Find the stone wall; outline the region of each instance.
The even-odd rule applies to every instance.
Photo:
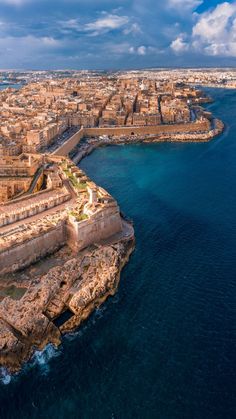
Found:
[[[65,187],[59,190],[49,191],[42,191],[37,194],[27,197],[13,201],[9,201],[9,202],[0,206],[0,210],[3,212],[0,215],[0,227],[14,223],[27,218],[41,213],[48,209],[53,208],[69,200],[72,197]]]
[[[0,202],[5,202],[17,195],[25,192],[29,189],[32,179],[30,178],[1,178],[0,185]]]
[[[120,232],[122,228],[122,223],[120,215],[119,208],[115,202],[96,213],[90,218],[83,221],[77,222],[71,215],[67,221],[62,221],[47,231],[37,235],[37,236],[24,242],[11,247],[6,250],[0,251],[0,275],[4,274],[22,269],[43,258],[48,254],[52,254],[61,247],[66,244],[74,251],[78,251],[83,249],[92,244],[98,243],[102,240],[106,240],[113,235]]]
[[[66,243],[66,231],[65,222],[60,222],[56,227],[52,227],[50,231],[37,236],[28,241],[13,247],[7,250],[2,252],[0,250],[0,274],[4,274],[15,271],[20,268],[21,269],[28,266],[33,263],[49,254],[53,253],[62,246]]]
[[[148,126],[140,127],[125,127],[103,128],[88,128],[84,129],[84,136],[92,137],[95,136],[106,135],[110,136],[115,135],[115,136],[124,135],[130,136],[131,135],[137,135],[164,134],[183,133],[202,132],[210,130],[210,124],[208,120],[202,120],[204,121],[199,121],[192,123],[165,125]]]
[[[122,223],[120,215],[118,206],[114,203],[114,204],[103,209],[90,218],[90,219],[78,222],[71,217],[69,219],[67,223],[68,241],[68,245],[75,251],[79,251],[92,244],[97,243],[108,238],[117,233],[121,231],[122,227]]]
[[[105,135],[112,136],[119,136],[123,135],[127,136],[136,135],[148,135],[186,133],[198,133],[208,131],[211,129],[210,122],[206,119],[203,120],[189,123],[168,125],[144,126],[122,127],[100,128],[82,128],[52,154],[59,156],[65,156],[69,154],[76,146],[80,140],[84,137],[93,137]]]
[[[55,155],[60,156],[64,156],[68,155],[70,151],[74,149],[78,143],[84,136],[84,129],[82,128],[70,138],[61,146],[55,150],[52,154]]]

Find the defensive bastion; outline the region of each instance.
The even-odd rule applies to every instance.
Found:
[[[122,230],[122,221],[117,203],[108,193],[93,182],[69,160],[56,157],[46,156],[38,158],[44,165],[44,172],[46,185],[45,189],[36,193],[22,196],[0,205],[0,274],[4,274],[21,269],[54,252],[66,244],[76,252],[94,243],[98,243]]]

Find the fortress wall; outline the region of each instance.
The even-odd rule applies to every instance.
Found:
[[[82,128],[70,138],[62,145],[51,154],[59,156],[64,156],[68,155],[70,151],[74,149],[80,140],[83,138],[84,134],[84,129]]]
[[[101,128],[97,127],[93,128],[82,128],[52,154],[59,156],[67,156],[76,146],[80,140],[84,137],[94,137],[104,135],[113,136],[119,136],[124,135],[129,136],[133,134],[136,135],[149,135],[162,134],[191,133],[208,131],[211,129],[209,120],[204,120],[195,122],[182,124],[164,125],[132,127],[115,127]]]
[[[13,197],[18,194],[26,192],[29,189],[31,181],[31,178],[5,178],[4,181],[2,177],[0,184],[0,199],[1,205],[6,202]]]
[[[90,245],[104,240],[121,231],[122,227],[122,223],[118,206],[114,205],[103,209],[89,219],[80,222],[74,221],[63,221],[49,231],[42,233],[28,241],[12,247],[4,251],[0,252],[0,275],[16,271],[26,267],[48,255],[53,253],[67,243],[74,251],[78,251]]]
[[[198,121],[193,123],[166,125],[147,126],[141,127],[122,127],[100,128],[88,128],[84,129],[84,135],[89,137],[90,136],[108,135],[109,136],[116,135],[114,136],[125,135],[133,135],[131,134],[140,135],[160,134],[185,133],[191,133],[195,132],[208,131],[210,128],[210,124],[208,120]]]
[[[14,205],[11,205],[11,201],[6,208],[8,211],[0,215],[0,227],[11,224],[29,217],[36,215],[49,209],[57,206],[65,202],[70,199],[70,195],[67,191],[64,194],[60,193],[53,195],[49,192],[45,197],[40,200],[38,196],[36,197],[35,202],[28,205],[26,200],[26,206],[18,209],[14,209]],[[2,208],[5,209],[4,205]]]
[[[14,272],[18,269],[26,267],[49,254],[53,253],[66,243],[66,233],[65,222],[62,222],[53,228],[49,231],[38,236],[24,243],[17,246],[12,247],[9,249],[0,253],[0,274],[5,274],[10,272]]]
[[[67,221],[68,244],[74,251],[78,251],[92,244],[97,243],[102,240],[104,240],[121,231],[122,225],[120,214],[118,206],[113,206],[100,211],[96,214],[90,219],[80,222],[72,221]]]
[[[9,201],[2,203],[1,204],[2,209],[6,209],[9,207],[11,207],[11,205],[17,203],[21,203],[23,208],[24,204],[25,201],[26,203],[29,199],[30,198],[37,198],[44,195],[53,190],[50,188],[46,188],[48,189],[41,190],[37,192],[31,194],[20,196],[17,197],[12,199]]]

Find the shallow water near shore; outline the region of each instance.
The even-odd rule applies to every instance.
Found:
[[[84,419],[97,418],[219,419],[232,419],[236,417],[236,375],[235,371],[236,353],[236,121],[236,91],[217,89],[208,89],[216,101],[207,107],[227,124],[225,133],[211,142],[186,144],[180,143],[143,144],[100,148],[79,164],[92,179],[105,188],[117,199],[123,212],[134,221],[136,236],[136,250],[122,273],[119,290],[115,297],[108,300],[76,333],[66,336],[59,350],[55,350],[50,346],[42,353],[37,353],[32,362],[17,377],[4,376],[0,389],[0,418],[80,418]]]

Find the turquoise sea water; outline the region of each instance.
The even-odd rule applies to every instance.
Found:
[[[124,213],[133,219],[136,233],[136,249],[129,263],[123,271],[119,291],[116,296],[103,305],[77,333],[66,337],[61,348],[57,351],[50,347],[42,353],[37,353],[32,363],[19,376],[12,379],[6,375],[0,387],[0,418],[95,418],[220,419],[232,419],[236,417],[236,234],[236,91],[210,90],[216,101],[209,108],[226,122],[226,131],[222,136],[209,143],[201,144],[163,144],[122,146],[103,148],[96,151],[82,162],[81,166],[94,180],[107,189],[117,198]]]
[[[3,90],[4,90],[8,88],[20,89],[22,86],[22,85],[18,83],[19,84],[12,84],[0,85],[0,91]]]

